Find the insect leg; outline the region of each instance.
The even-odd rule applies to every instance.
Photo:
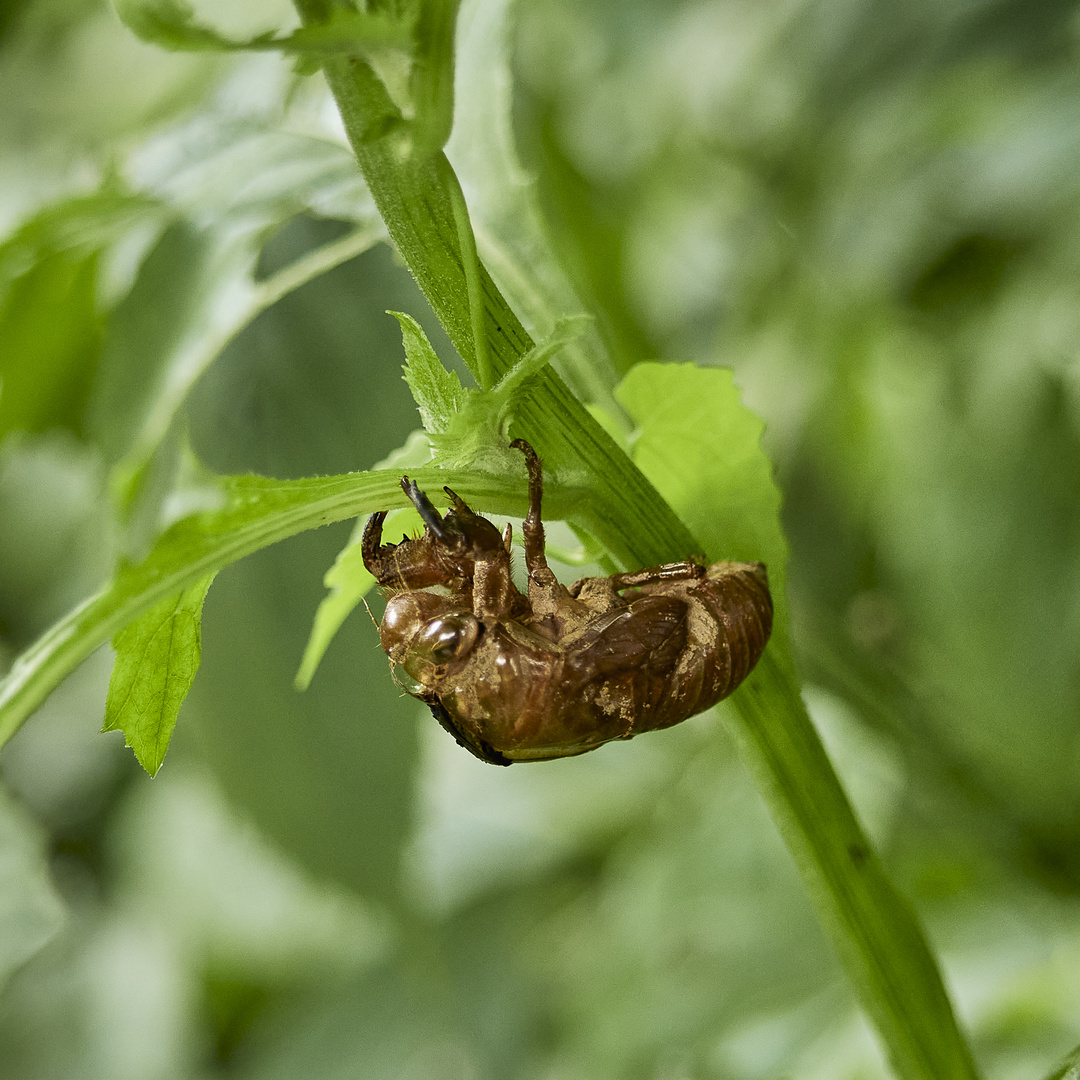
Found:
[[[618,590],[663,582],[695,580],[704,579],[708,569],[692,559],[681,562],[645,568],[602,578],[588,577],[580,579],[570,586],[569,592],[571,596],[582,600],[599,612],[624,602],[617,594]]]
[[[528,594],[535,625],[557,626],[559,613],[569,595],[565,587],[559,583],[547,563],[545,552],[545,536],[541,516],[542,490],[542,466],[532,446],[522,439],[515,439],[510,446],[520,450],[525,456],[529,479],[529,509],[522,526],[528,577]]]
[[[365,526],[361,543],[362,556],[365,567],[376,579],[380,585],[396,586],[402,584],[398,570],[392,558],[387,558],[393,549],[393,545],[384,548],[382,544],[382,527],[388,512],[380,511],[372,514]]]
[[[387,511],[377,511],[370,516],[363,532],[361,549],[364,563],[370,569],[372,564],[378,559],[382,536],[382,527],[387,515]]]
[[[527,569],[531,577],[536,570],[548,570],[545,553],[545,538],[541,515],[541,508],[543,484],[541,463],[531,445],[523,439],[516,439],[511,443],[511,447],[522,451],[525,457],[529,480],[529,510],[523,522],[523,534]]]
[[[702,579],[706,576],[707,568],[699,563],[692,560],[685,561],[644,568],[634,571],[613,575],[610,580],[614,588],[618,590],[663,582]]]

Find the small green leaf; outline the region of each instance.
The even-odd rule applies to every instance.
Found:
[[[194,10],[182,0],[115,0],[115,9],[119,17],[140,39],[173,51],[222,51],[237,47],[236,43],[228,41],[211,30],[198,26],[194,21]]]
[[[591,321],[590,316],[580,315],[558,320],[550,338],[531,349],[487,392],[463,388],[457,375],[443,366],[419,324],[405,313],[391,312],[401,324],[408,364],[404,369],[404,377],[417,404],[424,427],[432,435],[441,463],[465,465],[480,458],[487,458],[491,450],[506,443],[505,430],[517,398],[531,379],[543,371],[560,350],[577,339]]]
[[[490,472],[502,471],[515,475],[520,472],[520,458],[509,446],[508,429],[515,412],[526,398],[528,384],[542,373],[561,350],[577,339],[591,320],[590,316],[580,315],[557,320],[552,336],[530,349],[489,391],[462,389],[456,376],[446,372],[424,338],[424,348],[416,353],[422,362],[423,379],[406,373],[406,380],[412,388],[423,418],[429,417],[433,426],[429,428],[437,462],[442,466],[460,468],[481,467]]]
[[[583,313],[558,319],[550,336],[524,354],[514,367],[507,371],[490,392],[504,409],[509,409],[514,395],[518,393],[526,383],[540,373],[561,349],[577,340],[593,322],[592,317]]]
[[[197,672],[201,654],[201,615],[204,599],[214,576],[210,574],[154,606],[116,635],[112,644],[117,653],[109,687],[103,731],[121,730],[140,763],[152,777],[161,765],[176,723],[177,715]]]
[[[152,201],[106,188],[93,195],[61,200],[24,222],[0,247],[0,381],[4,385],[0,405],[0,437],[13,430],[34,432],[63,427],[84,436],[83,416],[101,345],[103,285],[99,267],[108,262],[110,249],[122,244],[135,227],[148,225],[159,210]]]
[[[361,542],[363,523],[359,522],[350,539],[324,577],[324,584],[330,592],[321,602],[315,616],[311,632],[294,683],[295,688],[300,691],[307,689],[329,644],[347,617],[375,584],[375,580],[363,564]]]
[[[390,311],[401,325],[404,346],[408,362],[404,369],[404,378],[416,402],[425,430],[436,435],[449,430],[453,418],[463,407],[466,394],[456,373],[448,371],[439,359],[422,328],[412,317],[404,313]]]
[[[11,430],[38,431],[63,425],[79,433],[82,412],[89,390],[100,341],[100,318],[96,309],[97,257],[58,252],[43,258],[12,283],[0,305],[0,378],[3,382],[3,396],[0,400],[0,436]]]
[[[275,39],[274,47],[311,55],[370,55],[381,50],[396,50],[409,53],[412,49],[412,27],[410,22],[373,11],[359,11],[338,7],[333,9],[327,21],[301,27],[284,39]]]

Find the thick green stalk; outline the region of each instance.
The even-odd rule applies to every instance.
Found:
[[[931,953],[913,912],[891,886],[855,817],[804,708],[781,634],[745,688],[736,695],[737,732],[742,752],[794,856],[823,921],[899,1075],[906,1080],[972,1080],[976,1074]],[[370,67],[360,60],[334,59],[324,68],[361,167],[394,242],[462,357],[482,381],[474,345],[475,289],[471,301],[451,195],[444,181],[446,160],[411,155],[409,136]],[[648,565],[700,550],[683,524],[553,372],[547,372],[516,418],[515,431],[528,438],[565,479],[589,488],[590,498],[573,521],[597,537],[625,565]],[[533,344],[482,266],[479,273],[484,322],[495,378],[524,355]],[[325,0],[296,0],[303,19],[316,21],[324,15]]]
[[[784,651],[770,646],[751,676],[735,696],[733,724],[742,755],[799,868],[810,895],[865,1008],[879,1032],[895,1071],[900,1077],[924,1080],[971,1080],[977,1076],[968,1046],[960,1033],[935,960],[912,909],[892,885],[855,816],[800,697],[793,672],[783,663]]]

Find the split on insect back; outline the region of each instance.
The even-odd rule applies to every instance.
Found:
[[[546,562],[541,508],[543,480],[540,461],[530,444],[519,438],[510,445],[523,453],[528,473],[529,507],[523,528],[528,587],[523,595],[511,578],[511,526],[502,534],[451,490],[443,489],[451,506],[444,516],[407,476],[401,486],[426,525],[423,535],[397,544],[382,544],[383,511],[372,515],[362,537],[364,564],[389,596],[379,635],[394,671],[401,667],[412,683],[408,691],[428,705],[441,725],[462,745],[484,761],[500,765],[578,755],[611,741],[676,724],[711,707],[736,689],[757,663],[770,637],[773,610],[765,568],[761,563],[718,562],[708,567],[692,559],[611,576],[583,578],[568,588],[557,581]]]

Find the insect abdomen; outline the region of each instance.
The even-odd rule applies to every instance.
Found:
[[[664,697],[656,709],[633,733],[672,726],[711,707],[732,693],[748,675],[763,653],[771,632],[773,611],[764,564],[721,562],[709,566],[704,579],[687,586],[682,595],[689,605],[687,642],[674,668]],[[650,591],[671,592],[671,586],[654,586]]]

